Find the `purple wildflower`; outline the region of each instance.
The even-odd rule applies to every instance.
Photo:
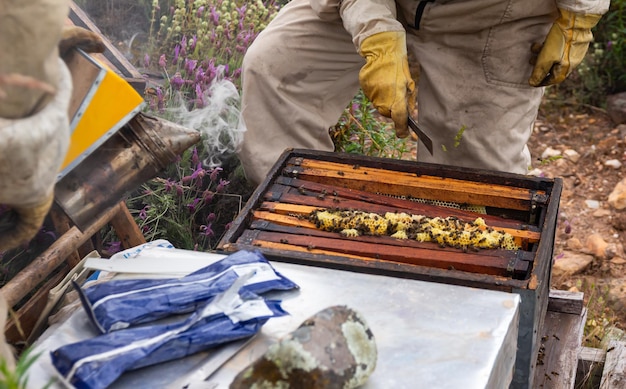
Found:
[[[196,207],[201,200],[200,198],[195,198],[192,202],[186,205],[190,213],[195,213],[196,211]]]
[[[191,39],[190,48],[190,50],[194,51],[196,47],[197,41],[197,35],[194,34]]]
[[[171,84],[175,90],[180,90],[180,89],[184,84],[185,82],[180,73],[181,72],[176,72],[172,78],[171,79]]]
[[[169,178],[168,178],[165,183],[164,186],[165,192],[168,193],[171,191],[175,183],[174,181]]]
[[[188,74],[192,74],[195,69],[197,65],[198,60],[186,59],[185,60],[185,70],[187,73]]]
[[[178,62],[179,57],[181,48],[179,44],[178,43],[175,47],[174,51],[174,55],[173,59],[172,64],[176,65]]]
[[[196,84],[195,90],[196,94],[196,104],[198,108],[201,108],[205,106],[204,94],[200,85],[201,84]]]
[[[197,17],[201,17],[203,13],[205,8],[204,6],[200,6],[197,11]]]
[[[150,65],[150,56],[149,54],[145,54],[144,57],[144,67],[148,68]]]
[[[161,68],[165,68],[167,65],[166,58],[165,54],[161,54],[159,58],[158,64]]]
[[[199,159],[197,147],[193,147],[192,154],[192,164],[194,165],[198,165],[199,161],[200,163]]]
[[[159,87],[156,88],[157,98],[157,107],[159,111],[163,111],[165,108],[165,101],[163,92],[161,88]]]
[[[121,242],[119,241],[112,241],[114,242],[110,242],[106,243],[105,248],[107,250],[108,254],[113,254],[118,252],[121,251]]]
[[[221,167],[216,167],[212,169],[210,173],[210,178],[211,182],[216,182],[218,177],[219,177],[220,172],[223,170]]]
[[[214,196],[214,192],[211,191],[207,189],[207,190],[204,191],[202,196],[203,196],[204,203],[207,204],[211,203],[211,200],[212,202]]]
[[[224,180],[225,179],[220,179],[219,183],[216,188],[216,192],[219,193],[223,192],[226,187],[230,184],[230,181]]]
[[[611,51],[612,50],[613,42],[614,41],[607,41],[606,46],[607,51]]]
[[[208,238],[215,236],[215,234],[211,227],[213,225],[210,223],[207,225],[201,225],[200,227],[201,235]]]
[[[146,205],[145,207],[141,209],[138,216],[140,220],[145,220],[147,217],[147,212],[150,207],[150,205]]]
[[[198,83],[202,82],[204,79],[205,74],[204,70],[200,67],[199,66],[196,70],[195,75],[195,82]]]
[[[185,57],[186,55],[187,44],[187,40],[186,36],[183,36],[180,43],[180,56]]]
[[[214,25],[217,26],[219,25],[219,19],[220,15],[216,10],[214,6],[212,6],[210,11],[211,17],[211,19]]]

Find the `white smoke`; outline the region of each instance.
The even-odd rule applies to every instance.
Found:
[[[240,118],[240,95],[235,85],[230,81],[224,78],[224,67],[217,67],[217,74],[208,90],[204,90],[204,107],[188,110],[181,95],[173,108],[169,108],[168,112],[172,115],[172,120],[187,128],[194,129],[202,133],[202,140],[208,157],[203,162],[209,168],[213,168],[221,165],[222,160],[236,152],[241,144],[245,130],[243,122]]]

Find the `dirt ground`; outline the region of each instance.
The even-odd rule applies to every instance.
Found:
[[[547,177],[559,177],[563,178],[564,188],[561,198],[555,245],[555,260],[571,252],[589,253],[587,246],[588,237],[592,234],[598,234],[603,240],[617,248],[611,258],[594,258],[590,266],[579,274],[554,276],[552,282],[552,288],[585,292],[586,301],[591,301],[588,306],[595,304],[594,313],[590,307],[590,318],[601,318],[622,329],[626,327],[626,312],[617,304],[609,302],[608,286],[617,282],[624,288],[624,252],[622,243],[626,237],[626,216],[624,212],[610,207],[607,201],[609,195],[624,176],[624,167],[607,166],[606,161],[616,160],[626,164],[626,126],[616,126],[602,109],[587,107],[560,106],[546,98],[542,107],[529,146],[534,159],[533,166]],[[580,157],[576,163],[565,155],[559,159],[541,158],[548,147],[563,154],[567,149],[576,151]]]

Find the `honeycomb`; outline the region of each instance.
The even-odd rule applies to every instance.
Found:
[[[388,236],[398,239],[412,239],[422,242],[434,242],[443,247],[454,247],[466,251],[470,249],[498,249],[517,250],[521,248],[516,244],[512,235],[503,231],[499,231],[487,226],[483,218],[479,217],[471,222],[465,222],[453,216],[444,218],[440,217],[431,218],[421,215],[387,212],[384,216],[378,214],[352,210],[318,209],[310,213],[309,218],[319,229],[331,232],[338,232],[347,237],[356,237],[361,235]]]

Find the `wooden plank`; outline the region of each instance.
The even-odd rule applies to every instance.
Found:
[[[298,202],[295,192],[287,189],[281,185],[288,186],[295,189],[298,194],[314,198],[338,208],[354,208],[350,200],[362,201],[366,203],[384,205],[395,210],[420,214],[428,216],[441,216],[441,212],[445,212],[447,216],[454,216],[464,220],[474,219],[479,215],[490,225],[529,230],[538,232],[541,230],[536,226],[527,224],[521,221],[486,214],[482,214],[468,210],[430,204],[416,200],[397,198],[379,194],[347,188],[343,188],[325,184],[281,176],[277,178],[276,182],[265,195],[265,198],[283,202]]]
[[[116,234],[120,240],[123,248],[126,249],[146,243],[146,240],[127,207],[124,201],[119,203],[119,211],[112,216],[110,223]]]
[[[578,359],[587,314],[586,309],[579,315],[550,311],[546,312],[541,335],[541,341],[534,380],[534,388],[543,389],[574,389]]]
[[[606,352],[606,357],[600,387],[602,389],[621,389],[626,388],[626,342],[614,340],[610,340],[608,344]]]
[[[68,266],[64,265],[49,279],[37,289],[33,296],[15,312],[15,315],[10,317],[5,327],[5,335],[9,344],[17,344],[26,341],[29,337],[33,329],[39,318],[40,314],[44,309],[48,301],[48,297],[50,290],[56,286],[65,276],[69,270]]]
[[[65,261],[68,256],[102,228],[119,209],[119,205],[116,206],[105,212],[101,216],[95,220],[82,232],[75,226],[57,240],[43,253],[35,259],[25,268],[16,275],[3,286],[0,291],[6,298],[8,306],[12,307],[16,304]]]
[[[545,193],[534,193],[527,189],[510,187],[499,185],[464,181],[441,177],[418,176],[412,173],[394,172],[383,169],[369,168],[361,168],[355,169],[349,165],[322,161],[315,161],[306,159],[298,166],[284,169],[299,178],[317,182],[332,183],[343,187],[401,196],[410,196],[427,199],[477,205],[488,205],[496,207],[523,210],[529,210],[532,202],[539,195],[545,196]]]
[[[453,269],[476,273],[505,276],[510,275],[509,268],[510,264],[507,258],[490,257],[469,253],[445,251],[437,251],[435,256],[434,250],[370,243],[366,242],[297,235],[288,235],[265,231],[253,230],[246,230],[238,242],[250,245],[263,247],[264,242],[271,242],[284,244],[291,248],[298,246],[309,249],[313,248],[335,253],[337,255],[345,254],[376,259],[427,266],[445,269]],[[524,276],[528,270],[528,262],[515,260],[513,272]]]
[[[448,178],[436,176],[390,171],[389,169],[366,167],[342,163],[303,158],[296,162],[293,158],[287,163],[292,165],[307,168],[333,171],[336,172],[342,170],[346,171],[353,170],[366,175],[374,177],[382,177],[384,183],[395,182],[399,177],[407,177],[427,187],[445,187],[452,190],[474,190],[478,193],[485,193],[485,188],[499,194],[503,197],[507,197],[523,199],[528,199],[530,195],[529,189],[489,183],[477,183],[473,181]],[[545,194],[545,192],[541,191],[537,193]]]
[[[602,372],[605,361],[605,351],[601,349],[585,347],[582,347],[579,354],[575,388],[600,388],[600,384],[602,377]]]
[[[548,307],[549,311],[580,315],[584,308],[584,293],[580,292],[573,292],[558,290],[550,290],[549,294]]]

